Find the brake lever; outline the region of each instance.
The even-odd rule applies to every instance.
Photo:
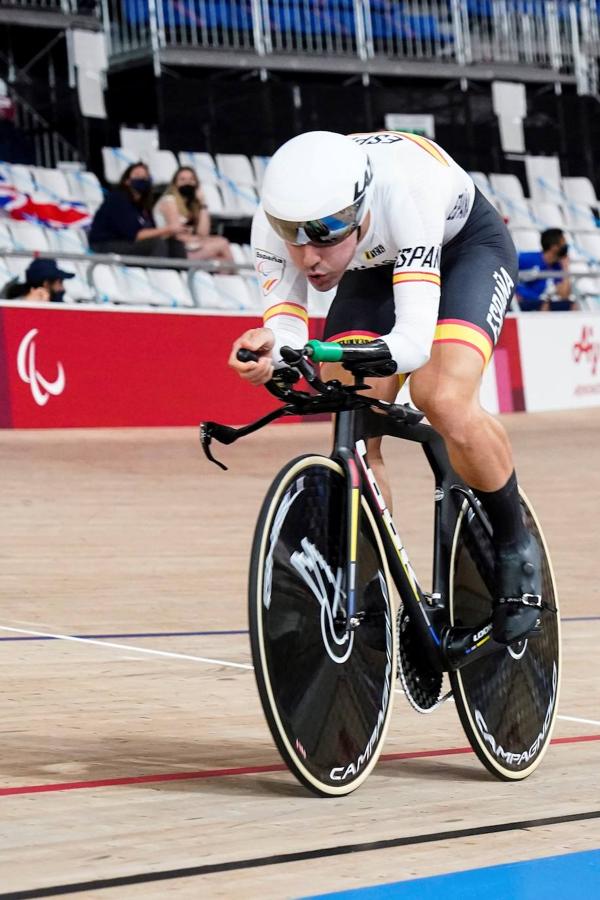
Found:
[[[213,422],[204,422],[200,424],[200,439],[203,450],[208,460],[215,464],[223,470],[227,471],[228,467],[213,456],[210,447],[214,436],[221,442],[226,444],[231,443],[236,438],[226,439],[230,436],[224,433],[223,437],[215,435],[217,431],[221,432],[225,431],[235,431],[228,426],[223,426]]]

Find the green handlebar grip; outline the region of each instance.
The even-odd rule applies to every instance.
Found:
[[[324,342],[317,340],[311,340],[305,346],[307,353],[313,361],[318,363],[327,362],[338,362],[342,361],[343,355],[343,347],[339,343],[331,342]]]

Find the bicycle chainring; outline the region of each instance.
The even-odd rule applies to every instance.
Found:
[[[441,703],[443,674],[436,671],[427,662],[418,634],[411,621],[409,616],[401,607],[397,615],[398,661],[397,674],[400,680],[408,701],[415,710],[424,714],[431,712]]]

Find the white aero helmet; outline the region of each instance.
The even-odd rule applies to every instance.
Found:
[[[301,134],[284,143],[272,157],[265,171],[261,199],[268,221],[279,237],[291,244],[333,245],[345,239],[358,228],[367,213],[373,176],[369,157],[364,149],[345,135],[326,131],[314,131]]]

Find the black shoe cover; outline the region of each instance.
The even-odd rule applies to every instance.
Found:
[[[496,563],[496,601],[494,605],[492,619],[492,637],[498,643],[509,644],[522,639],[535,628],[541,613],[539,605],[541,592],[541,554],[536,539],[530,534],[527,544],[512,550],[502,550],[497,552]]]

